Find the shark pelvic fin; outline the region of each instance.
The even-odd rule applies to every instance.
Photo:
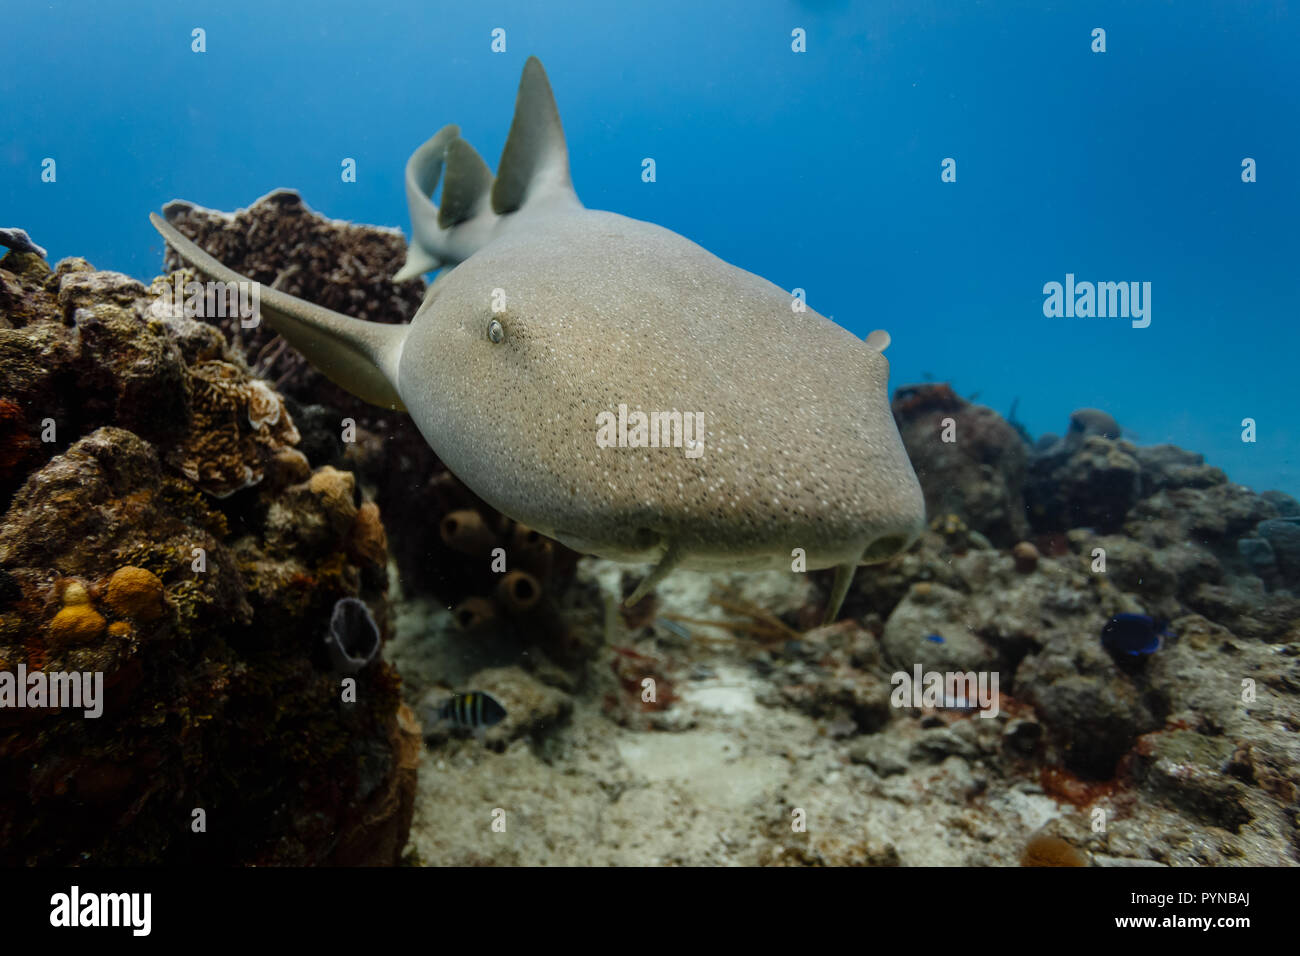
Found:
[[[347,316],[262,285],[259,290],[260,312],[270,325],[332,381],[367,402],[386,408],[405,410],[396,388],[398,362],[408,326],[364,321]],[[232,283],[252,281],[225,266],[183,235],[171,224],[156,214],[150,214],[151,222],[173,248],[199,271],[217,280]]]

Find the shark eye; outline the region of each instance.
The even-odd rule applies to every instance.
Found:
[[[505,339],[505,331],[503,325],[496,319],[491,319],[487,328],[487,336],[490,341],[495,344],[499,344]]]

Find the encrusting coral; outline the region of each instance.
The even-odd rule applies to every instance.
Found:
[[[3,709],[0,719],[0,864],[244,863],[248,864],[395,863],[409,827],[421,731],[400,698],[398,675],[368,648],[369,664],[344,678],[333,670],[323,639],[337,603],[362,598],[375,610],[373,645],[387,634],[385,535],[379,509],[361,496],[349,471],[313,466],[295,446],[300,439],[289,408],[272,386],[254,376],[216,327],[158,308],[142,283],[73,259],[52,270],[34,253],[11,252],[0,261],[0,655],[5,670],[103,674],[102,715],[91,719],[78,710]],[[200,809],[212,834],[193,829]]]

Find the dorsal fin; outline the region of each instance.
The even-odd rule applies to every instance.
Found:
[[[430,198],[443,172],[448,144],[459,137],[459,128],[454,125],[447,125],[414,151],[408,160],[405,170],[405,188],[412,228],[412,238],[404,266],[394,277],[395,281],[404,281],[441,267],[444,258],[437,253],[439,210]]]
[[[438,215],[438,226],[444,230],[473,217],[491,190],[493,179],[491,171],[476,150],[464,140],[458,137],[448,142],[444,158],[445,168],[442,195]]]
[[[539,60],[531,55],[524,66],[511,127],[501,158],[491,197],[493,211],[500,215],[514,212],[527,203],[549,196],[566,194],[576,200],[570,177],[567,150],[559,114],[547,76]]]
[[[427,216],[430,221],[436,220],[438,211],[431,198],[442,175],[448,144],[459,138],[459,126],[447,124],[409,156],[405,171],[406,191],[411,214]]]

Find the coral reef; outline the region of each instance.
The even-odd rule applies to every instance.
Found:
[[[574,680],[579,680],[593,649],[592,641],[584,641],[569,627],[562,610],[578,557],[572,551],[491,509],[444,470],[432,484],[440,520],[437,543],[426,547],[427,558],[443,568],[438,592],[451,606],[459,641],[480,641],[504,635],[510,637],[521,650],[528,649],[570,669]]]
[[[42,258],[46,258],[46,251],[41,247],[33,243],[26,231],[19,228],[0,228],[0,244],[14,251],[22,253],[32,253]]]
[[[277,190],[230,215],[178,201],[166,204],[162,214],[181,231],[234,270],[255,281],[366,321],[400,323],[412,317],[423,299],[424,285],[420,279],[397,284],[390,280],[405,258],[405,241],[399,230],[332,221],[312,211],[293,190]],[[294,397],[307,396],[344,411],[370,412],[373,407],[365,405],[334,385],[295,351],[278,345],[276,333],[267,327],[244,328],[236,315],[216,320],[245,354],[256,357],[255,369],[279,391]],[[169,248],[166,265],[171,272],[183,264]]]
[[[489,508],[441,466],[405,416],[364,405],[332,386],[264,330],[202,322],[153,306],[144,285],[71,258],[51,270],[36,252],[14,249],[0,263],[0,669],[102,672],[105,714],[0,709],[0,862],[392,863],[404,849],[421,863],[661,863],[803,865],[983,864],[1074,866],[1300,863],[1300,622],[1300,503],[1285,493],[1244,489],[1196,454],[1171,445],[1137,446],[1105,410],[1079,409],[1061,436],[1039,437],[935,383],[899,388],[892,407],[925,493],[930,522],[910,551],[857,574],[839,623],[816,627],[826,574],[672,574],[633,608],[622,605],[642,571],[579,557]],[[231,216],[173,203],[167,214],[182,230],[244,274],[330,308],[377,321],[405,321],[418,307],[423,284],[390,281],[405,252],[398,232],[326,221],[290,193],[276,193]],[[1117,614],[1145,614],[1171,622],[1155,652],[1127,657],[1101,645],[1102,628]],[[437,715],[451,693],[489,692],[507,716],[479,734],[451,730]],[[927,698],[898,676],[958,676]],[[483,807],[500,808],[511,823],[502,833],[485,826]],[[190,829],[197,808],[223,835],[219,841]]]
[[[897,389],[891,406],[902,437],[925,494],[928,515],[953,514],[997,545],[1011,545],[1027,534],[1022,493],[1028,450],[1018,432],[991,409],[962,400],[947,384],[925,384]]]
[[[1240,835],[1247,823],[1278,852],[1294,855],[1298,837],[1290,810],[1297,779],[1290,733],[1300,708],[1297,691],[1300,604],[1276,555],[1275,539],[1291,535],[1293,498],[1277,492],[1258,494],[1233,483],[1199,456],[1168,445],[1141,449],[1122,439],[1113,417],[1094,409],[1075,413],[1067,434],[1031,454],[1024,493],[1038,538],[1005,551],[970,548],[971,542],[949,532],[962,524],[952,517],[938,519],[910,552],[858,585],[866,607],[885,620],[880,644],[889,664],[904,670],[919,662],[926,670],[999,670],[1004,693],[1033,724],[1020,723],[1012,750],[1052,771],[1053,792],[1084,806],[1142,799],[1182,815],[1188,823]],[[1158,614],[1172,620],[1173,638],[1148,661],[1117,662],[1097,639],[1105,621],[1120,611]],[[976,483],[983,475],[973,462],[967,476],[922,474],[925,482]],[[1245,845],[1224,837],[1221,852],[1242,857]],[[1242,687],[1267,686],[1253,703]],[[904,402],[917,400],[910,390],[900,391]],[[1258,784],[1260,766],[1270,787]]]
[[[167,204],[163,213],[179,230],[242,275],[295,296],[367,321],[397,323],[408,321],[417,311],[425,293],[422,279],[393,283],[392,277],[405,259],[405,242],[401,231],[334,221],[313,212],[295,191],[279,190],[230,215],[178,201]],[[265,324],[246,329],[237,316],[213,319],[227,333],[233,350],[243,354],[254,371],[284,396],[302,437],[297,445],[314,467],[329,465],[357,473],[390,523],[428,527],[425,538],[437,533],[430,481],[442,468],[406,414],[370,406],[329,381]],[[438,584],[438,562],[430,561],[419,543],[422,536],[412,535],[394,543],[394,554],[408,588],[419,590]],[[167,268],[178,268],[181,262],[169,248]]]
[[[331,611],[339,601],[364,597],[386,622],[383,528],[373,504],[359,501],[351,474],[312,466],[298,450],[293,418],[277,392],[251,374],[217,328],[157,309],[144,286],[122,275],[96,271],[82,260],[64,260],[53,271],[35,254],[11,252],[0,261],[0,408],[3,413],[0,539],[0,671],[101,673],[105,693],[100,717],[68,709],[0,709],[0,862],[72,864],[205,863],[395,863],[411,819],[420,732],[401,699],[396,671],[380,662],[357,673],[351,689],[331,672],[324,644]]]

